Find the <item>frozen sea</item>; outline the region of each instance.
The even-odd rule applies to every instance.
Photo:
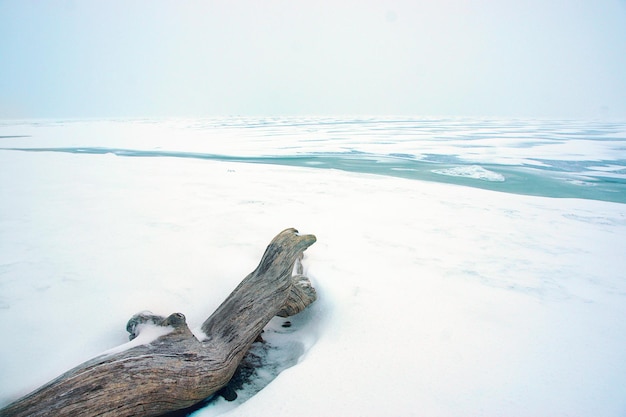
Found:
[[[307,250],[303,263],[320,299],[283,328],[284,319],[272,321],[266,330],[267,345],[254,348],[265,364],[241,389],[234,403],[218,398],[195,412],[193,416],[354,416],[626,416],[626,123],[601,121],[379,117],[290,117],[262,118],[227,117],[206,119],[116,120],[34,120],[0,121],[0,328],[0,408],[71,367],[128,341],[124,324],[137,311],[150,310],[159,314],[184,313],[191,327],[198,326],[257,264],[270,238],[289,226],[317,236],[318,242]]]

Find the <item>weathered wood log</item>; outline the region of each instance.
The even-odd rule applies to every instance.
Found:
[[[67,372],[28,395],[0,410],[0,416],[156,416],[189,407],[215,393],[227,384],[251,345],[271,318],[279,314],[284,317],[298,313],[315,300],[315,292],[298,264],[303,252],[317,240],[314,235],[301,235],[294,229],[287,229],[276,236],[268,246],[257,268],[245,278],[209,318],[200,326],[207,337],[199,341],[188,329],[184,315],[175,313],[166,318],[142,313],[133,316],[127,326],[131,340],[142,335],[142,330],[152,325],[161,333],[155,340],[118,351],[114,350],[86,362]]]

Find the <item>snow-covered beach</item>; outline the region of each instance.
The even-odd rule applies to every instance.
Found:
[[[259,123],[222,121],[168,122],[3,122],[0,133],[0,291],[0,331],[4,335],[0,359],[0,407],[77,364],[128,340],[124,327],[131,314],[147,309],[160,314],[183,312],[192,327],[200,324],[256,265],[268,241],[283,228],[294,227],[319,239],[305,254],[305,270],[319,293],[319,300],[294,322],[295,329],[282,345],[294,362],[258,393],[242,403],[215,402],[195,415],[342,415],[623,416],[626,412],[626,280],[626,206],[623,202],[625,126],[501,121],[481,125],[448,121],[358,122],[339,124],[313,118],[307,125],[284,118]],[[529,169],[539,196],[481,188],[507,186]],[[409,178],[378,171],[388,158],[406,161],[424,178]],[[582,192],[587,198],[556,198],[549,194],[560,185]],[[319,167],[320,155],[342,156],[342,165]],[[368,169],[347,164],[369,159]],[[120,149],[139,152],[125,158]],[[282,157],[278,164],[261,157]]]

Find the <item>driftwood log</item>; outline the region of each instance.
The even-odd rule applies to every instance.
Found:
[[[133,316],[127,326],[131,340],[140,335],[143,328],[152,323],[163,334],[153,341],[116,352],[101,355],[70,370],[26,396],[0,410],[0,416],[155,416],[186,408],[198,403],[226,386],[251,345],[271,318],[277,315],[284,317],[299,313],[316,298],[315,291],[298,266],[303,252],[317,240],[314,235],[301,235],[294,229],[287,229],[276,236],[268,246],[257,268],[243,280],[201,327],[206,337],[200,341],[188,329],[184,314],[175,313],[166,318],[142,313]]]

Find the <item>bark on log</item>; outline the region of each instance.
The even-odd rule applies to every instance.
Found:
[[[298,313],[315,300],[315,292],[299,266],[303,251],[317,240],[314,235],[301,235],[294,229],[287,229],[276,236],[268,246],[257,268],[245,278],[221,305],[201,326],[207,338],[199,341],[188,328],[183,314],[175,313],[166,318],[140,313],[132,317],[127,326],[131,340],[140,334],[143,325],[151,323],[168,333],[147,344],[142,344],[120,352],[101,355],[78,366],[1,410],[0,416],[156,416],[189,407],[215,393],[227,384],[249,348],[272,317],[279,315],[283,317]]]

